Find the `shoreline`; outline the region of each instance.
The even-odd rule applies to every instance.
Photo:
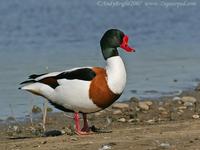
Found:
[[[12,121],[4,123],[0,122],[0,145],[2,149],[18,149],[22,150],[41,149],[72,149],[76,150],[81,149],[90,149],[88,150],[98,149],[102,150],[105,145],[113,149],[120,149],[124,148],[131,149],[139,149],[143,150],[150,149],[191,149],[199,147],[200,135],[200,129],[198,128],[200,123],[200,83],[194,90],[183,91],[180,95],[174,96],[166,96],[162,97],[157,100],[151,98],[147,98],[140,100],[134,97],[127,101],[123,102],[116,102],[108,108],[102,111],[88,115],[88,119],[90,126],[94,126],[98,129],[100,129],[104,132],[99,133],[95,133],[85,136],[78,136],[74,134],[73,125],[74,127],[73,119],[70,118],[71,114],[60,112],[56,112],[48,113],[46,127],[47,131],[56,131],[59,136],[51,137],[52,135],[45,137],[42,126],[42,116],[34,117],[32,123],[28,118],[24,122],[16,121],[18,122]]]

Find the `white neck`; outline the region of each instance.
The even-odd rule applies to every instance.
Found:
[[[111,91],[116,94],[121,94],[123,91],[125,87],[126,81],[126,72],[124,64],[120,56],[113,56],[115,57],[111,57],[107,59],[106,72],[107,72],[108,80],[107,78],[108,84],[108,85]]]

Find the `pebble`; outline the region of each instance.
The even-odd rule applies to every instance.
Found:
[[[169,143],[162,143],[161,142],[160,147],[164,149],[169,149],[171,147]]]
[[[96,111],[95,116],[99,116],[103,114],[105,112],[103,111],[98,111],[100,112],[97,112]]]
[[[179,110],[178,113],[181,114],[185,112],[183,110]]]
[[[19,129],[19,127],[15,125],[14,124],[13,129],[16,133]]]
[[[152,124],[156,121],[153,119],[149,119],[151,120],[146,121],[147,123]]]
[[[71,137],[70,140],[75,141],[79,140],[75,137]]]
[[[125,118],[122,118],[118,119],[118,122],[126,122],[126,119]]]
[[[163,111],[162,110],[161,115],[168,115],[168,112],[167,111]]]
[[[138,119],[129,119],[128,121],[129,123],[136,122],[140,122],[140,120]]]
[[[114,103],[112,106],[113,109],[129,109],[129,105],[125,103]]]
[[[97,150],[108,150],[113,149],[111,148],[117,144],[113,142],[109,142],[111,143],[104,144],[101,146],[102,147]]]
[[[189,107],[193,106],[193,103],[191,102],[186,102],[185,101],[184,106]]]
[[[196,99],[196,98],[189,96],[183,96],[181,99],[182,102],[184,103],[189,102],[194,104],[197,100]]]
[[[181,106],[177,108],[180,110],[184,110],[188,108],[185,106]]]
[[[199,115],[193,115],[192,118],[195,119],[199,119],[200,117]]]
[[[149,110],[149,105],[145,102],[139,102],[138,105],[139,108],[143,110]]]
[[[152,101],[145,101],[145,103],[149,106],[151,106],[153,104]]]
[[[41,144],[46,144],[48,142],[46,141],[42,141]]]
[[[158,110],[160,111],[164,111],[167,110],[163,107],[159,107]]]
[[[180,101],[181,99],[182,98],[175,96],[177,97],[175,97],[171,100],[176,101]]]
[[[98,149],[101,150],[109,150],[113,148],[109,145],[102,145],[102,147]]]
[[[122,111],[120,110],[115,110],[114,112],[113,110],[113,115],[118,115],[122,114]]]

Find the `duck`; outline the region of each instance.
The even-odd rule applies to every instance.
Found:
[[[102,110],[108,107],[116,101],[122,94],[124,90],[126,83],[127,74],[126,73],[125,65],[122,59],[119,55],[117,47],[124,50],[129,53],[131,52],[135,52],[135,49],[129,46],[128,43],[129,37],[120,30],[118,29],[108,29],[103,35],[100,41],[101,52],[106,63],[105,67],[99,67],[95,66],[91,67],[80,67],[62,71],[60,72],[55,72],[39,74],[34,74],[30,75],[28,79],[21,83],[21,87],[18,89],[24,90],[36,95],[41,96],[48,100],[54,107],[62,111],[66,112],[70,112],[74,113],[75,131],[78,135],[82,135],[89,134],[90,130],[87,119],[87,114],[97,112]],[[83,127],[81,128],[80,124],[80,120],[79,113],[82,114],[83,120]]]

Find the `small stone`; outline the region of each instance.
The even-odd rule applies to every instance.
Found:
[[[181,99],[182,98],[175,96],[177,97],[175,97],[171,100],[176,101],[180,101]]]
[[[99,116],[103,114],[105,111],[103,110],[98,112],[97,113],[96,111],[95,116]]]
[[[62,130],[61,131],[62,136],[64,134],[66,134],[66,131]]]
[[[129,105],[125,103],[114,103],[112,106],[113,109],[129,109]]]
[[[181,98],[181,100],[183,103],[190,102],[194,104],[197,100],[196,99],[196,98],[189,96],[185,96]]]
[[[75,141],[79,140],[75,137],[71,137],[70,140]]]
[[[158,110],[160,111],[164,111],[167,110],[163,107],[159,107]]]
[[[147,103],[143,102],[139,102],[138,105],[139,108],[143,110],[149,110],[149,105]]]
[[[152,124],[156,121],[153,119],[149,119],[151,120],[146,121],[147,123]]]
[[[184,110],[188,108],[185,106],[181,106],[177,108],[180,110]]]
[[[95,116],[99,116],[103,113],[98,112],[97,113],[96,111]]]
[[[178,113],[181,114],[185,112],[183,110],[179,110]]]
[[[163,111],[162,110],[161,115],[168,115],[168,112],[167,111]]]
[[[126,119],[125,118],[122,118],[118,119],[118,122],[126,122]]]
[[[193,105],[193,103],[191,102],[186,102],[185,101],[184,106],[188,107],[192,107]]]
[[[109,145],[102,145],[102,147],[98,149],[101,150],[109,150],[113,148]]]
[[[46,144],[48,142],[46,141],[42,141],[41,144]]]
[[[164,105],[163,104],[163,102],[161,101],[157,104],[160,106]]]
[[[161,142],[160,147],[164,149],[169,149],[170,148],[170,144],[168,143],[162,143]]]
[[[19,129],[19,127],[15,125],[14,124],[13,129],[16,133]]]
[[[194,119],[199,119],[200,117],[200,116],[196,114],[191,117]]]
[[[151,106],[153,104],[152,101],[145,101],[145,103],[149,106]]]
[[[118,115],[122,114],[122,111],[120,110],[115,110],[114,112],[113,110],[113,115]]]
[[[138,119],[129,119],[128,121],[129,123],[136,122],[140,122],[140,120]]]

